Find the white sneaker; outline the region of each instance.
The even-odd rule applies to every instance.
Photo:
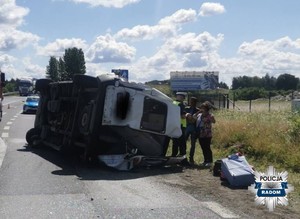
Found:
[[[205,163],[204,166],[207,167],[211,167],[212,165],[212,163]]]

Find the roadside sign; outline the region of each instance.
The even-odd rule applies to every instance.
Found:
[[[170,79],[171,89],[174,91],[185,91],[204,90],[212,90],[217,89],[218,85],[219,72],[217,71],[172,71],[174,72],[170,72]]]

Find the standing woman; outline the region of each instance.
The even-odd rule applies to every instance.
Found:
[[[211,148],[212,132],[212,124],[216,122],[214,116],[209,110],[213,108],[210,102],[206,101],[205,102],[201,104],[200,109],[197,113],[194,114],[194,117],[197,118],[196,126],[197,136],[199,140],[199,143],[201,147],[203,153],[204,161],[202,165],[206,167],[210,167],[212,165],[213,161],[213,157]]]

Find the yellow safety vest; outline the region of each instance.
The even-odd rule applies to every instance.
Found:
[[[180,116],[181,122],[182,127],[186,128],[187,125],[186,118],[181,118],[181,114]],[[182,103],[176,100],[174,100],[173,103],[174,104],[178,106],[180,105],[178,104]]]

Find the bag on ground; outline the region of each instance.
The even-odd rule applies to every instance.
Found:
[[[213,176],[217,176],[220,177],[221,175],[221,168],[222,160],[216,160],[214,164],[213,171]]]
[[[222,159],[221,170],[223,175],[228,181],[231,186],[240,187],[249,186],[255,182],[254,172],[247,161],[245,157],[246,156],[229,156],[231,157]]]

